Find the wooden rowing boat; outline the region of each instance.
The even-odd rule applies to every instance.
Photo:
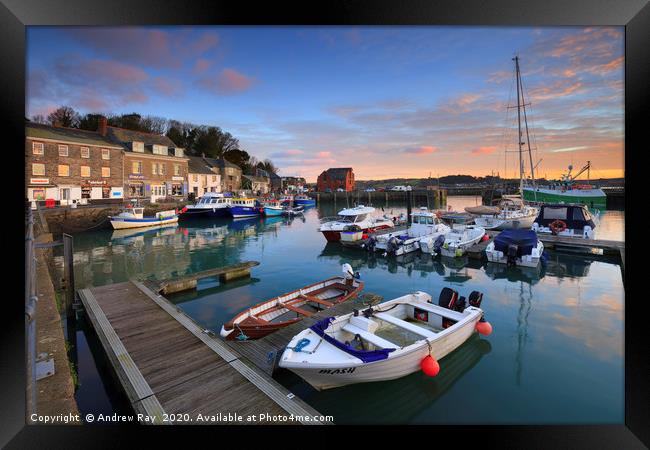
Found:
[[[253,306],[241,312],[222,326],[220,335],[227,340],[239,340],[258,339],[301,320],[305,317],[310,317],[317,312],[356,297],[363,288],[363,282],[358,279],[344,276],[338,276],[315,283],[263,302]]]

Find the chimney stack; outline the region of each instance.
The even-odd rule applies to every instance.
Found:
[[[107,132],[107,118],[104,116],[100,116],[98,120],[98,127],[97,132],[103,136],[106,136]]]

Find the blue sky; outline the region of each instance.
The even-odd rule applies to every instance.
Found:
[[[82,112],[117,113],[136,112],[220,127],[240,139],[241,147],[260,159],[271,157],[286,175],[302,175],[311,180],[329,166],[353,166],[358,179],[457,174],[485,175],[493,171],[512,176],[518,164],[510,154],[505,161],[505,150],[513,150],[517,140],[512,130],[514,115],[504,107],[513,99],[513,55],[520,53],[525,92],[530,95],[541,174],[558,175],[570,163],[577,165],[592,160],[598,176],[623,176],[623,28],[415,27],[336,27],[128,27],[120,28],[80,27],[29,27],[27,34],[27,115],[46,114],[64,103]]]

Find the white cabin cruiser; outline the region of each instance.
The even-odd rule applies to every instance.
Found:
[[[228,217],[228,209],[231,203],[231,197],[226,197],[223,193],[206,192],[198,200],[195,204],[186,206],[181,210],[180,215],[181,219],[204,217]]]
[[[328,317],[293,337],[283,353],[278,366],[291,370],[319,390],[357,383],[390,380],[400,378],[421,370],[434,377],[440,370],[438,361],[460,346],[476,331],[488,335],[491,331],[491,325],[483,319],[484,312],[480,307],[482,294],[475,291],[469,295],[469,306],[465,307],[464,297],[459,298],[458,293],[446,287],[441,292],[438,306],[433,304],[430,295],[420,291],[397,298],[363,310],[335,317]]]
[[[465,211],[477,216],[473,219],[475,224],[487,230],[501,230],[521,228],[529,230],[538,214],[539,210],[533,206],[525,205],[520,199],[514,198],[503,198],[497,207],[488,207],[484,206],[470,207],[466,207]]]
[[[588,239],[594,239],[595,233],[596,222],[586,206],[581,204],[567,204],[560,203],[556,204],[543,204],[539,213],[532,226],[532,230],[539,234],[550,234],[569,237],[578,237]]]
[[[489,243],[485,250],[488,261],[498,263],[507,264],[508,266],[537,267],[543,258],[544,246],[534,231],[522,229],[513,229],[511,230],[505,230],[495,237],[493,241]]]
[[[485,229],[475,225],[465,225],[457,224],[449,231],[433,239],[428,236],[420,240],[420,248],[423,253],[427,253],[436,256],[439,254],[450,257],[462,257],[467,249],[480,241],[485,234]]]
[[[336,242],[340,241],[342,231],[347,231],[353,228],[356,230],[368,233],[381,229],[394,227],[394,223],[390,218],[384,217],[376,217],[370,216],[376,208],[360,205],[339,211],[338,216],[335,220],[326,220],[318,229],[325,237],[330,242]]]
[[[410,227],[404,231],[395,231],[374,236],[370,236],[368,241],[365,245],[368,250],[378,250],[383,251],[384,255],[391,254],[398,256],[415,251],[420,250],[420,241],[425,238],[434,242],[437,237],[448,233],[451,229],[448,225],[444,224],[433,212],[428,211],[426,207],[423,207],[418,211],[411,213],[412,221]]]

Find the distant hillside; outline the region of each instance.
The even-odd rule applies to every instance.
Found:
[[[437,178],[400,178],[380,180],[356,180],[356,188],[362,190],[369,187],[378,188],[386,188],[398,185],[412,186],[414,188],[426,188],[426,186],[437,186],[438,184],[446,186],[481,184],[479,185],[502,184],[505,182],[511,184],[518,184],[520,179],[503,179],[499,177],[485,176],[487,177],[476,177],[468,175],[451,175],[440,177],[439,182]],[[611,179],[593,179],[589,181],[592,183],[605,186],[615,186],[624,184],[624,178],[615,178]],[[547,179],[538,179],[537,182],[543,184],[547,183]],[[578,181],[583,182],[587,182],[582,176]]]

